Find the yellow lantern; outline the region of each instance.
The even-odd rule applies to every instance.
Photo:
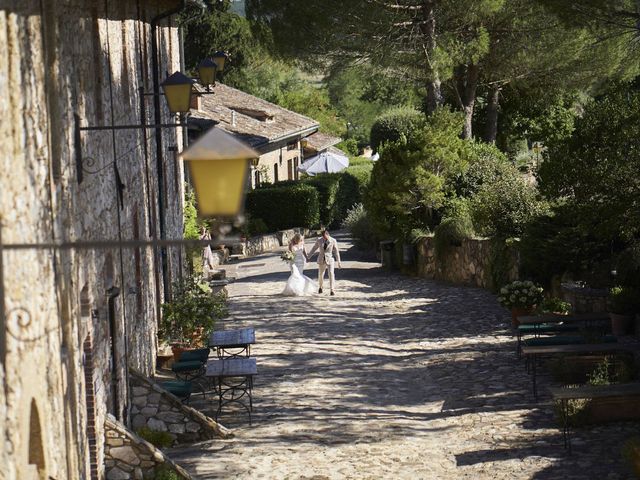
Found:
[[[217,71],[221,72],[224,71],[225,64],[228,59],[228,55],[223,51],[218,51],[213,55],[212,59],[214,63],[215,63],[217,67]]]
[[[190,110],[191,102],[192,86],[195,81],[178,71],[169,76],[161,85],[171,114],[186,113]]]
[[[227,132],[214,127],[189,147],[181,156],[188,165],[196,196],[198,207],[198,212],[201,217],[233,217],[239,215],[243,207],[244,193],[248,178],[249,164],[250,160],[258,158],[259,154]]]
[[[211,85],[215,85],[217,66],[215,62],[208,57],[200,62],[198,69],[200,83],[208,88]]]

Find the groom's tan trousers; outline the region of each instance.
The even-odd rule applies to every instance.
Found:
[[[330,290],[333,291],[335,282],[335,261],[331,259],[330,263],[319,263],[318,266],[319,272],[318,285],[321,290],[323,288],[323,284],[325,272],[327,269],[329,273],[329,278]]]

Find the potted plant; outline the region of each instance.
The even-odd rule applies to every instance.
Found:
[[[200,346],[207,341],[207,337],[212,331],[216,320],[224,317],[227,313],[226,295],[222,292],[214,294],[208,284],[201,281],[195,276],[191,275],[174,283],[172,299],[161,306],[163,315],[159,332],[160,336],[171,344],[175,360],[178,361],[180,352],[186,349]]]
[[[511,310],[512,318],[512,324],[515,328],[519,325],[518,316],[530,314],[543,299],[543,288],[531,281],[515,281],[502,287],[498,296],[498,300],[502,306]]]
[[[632,288],[617,286],[610,289],[609,298],[609,315],[611,319],[612,333],[617,336],[627,335],[633,323],[637,301],[637,294]]]

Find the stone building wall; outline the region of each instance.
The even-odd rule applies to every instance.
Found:
[[[287,145],[283,145],[271,151],[263,153],[259,159],[258,166],[261,182],[266,182],[275,183],[275,167],[277,167],[278,173],[278,181],[292,180],[295,179],[295,159],[298,158],[298,166],[303,162],[299,141],[295,141],[290,144],[290,149]],[[255,173],[252,173],[251,178],[252,187],[255,187]],[[291,161],[292,171],[289,173],[289,161]],[[254,172],[254,166],[251,171]]]
[[[91,0],[25,1],[0,4],[0,92],[0,169],[0,217],[3,243],[132,239],[151,239],[159,237],[159,190],[165,197],[166,238],[182,237],[182,167],[175,158],[182,145],[181,131],[167,130],[162,132],[162,172],[165,181],[160,186],[155,138],[152,130],[93,131],[76,134],[76,115],[82,127],[140,123],[139,87],[151,92],[151,18],[178,5],[176,0],[151,0],[95,2]],[[127,250],[110,249],[6,250],[2,253],[5,321],[0,317],[0,432],[0,479],[40,479],[104,478],[104,423],[108,411],[125,423],[130,420],[131,393],[128,389],[128,365],[148,374],[153,371],[156,346],[157,306],[163,299],[159,253],[153,249]],[[159,46],[161,75],[179,69],[179,40],[174,16],[160,23]],[[169,282],[180,272],[181,251],[169,251]],[[148,123],[153,123],[153,100],[146,98]],[[166,107],[161,103],[163,122],[172,121]],[[107,291],[118,295],[109,300]]]
[[[416,249],[417,255],[415,259],[415,264],[418,276],[464,285],[475,286],[485,288],[492,288],[491,261],[492,256],[490,239],[465,239],[460,246],[451,246],[443,258],[438,258],[435,253],[433,236],[429,236],[420,241]],[[511,267],[506,273],[509,281],[516,280],[518,276],[518,259],[516,251],[510,250],[508,254],[511,258]]]

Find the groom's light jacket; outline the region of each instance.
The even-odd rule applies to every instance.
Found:
[[[331,260],[334,259],[339,263],[341,263],[340,254],[337,242],[333,237],[329,237],[329,239],[325,241],[324,237],[319,237],[309,254],[310,258],[317,250],[319,253],[317,260],[318,264],[327,264],[331,263]],[[327,243],[327,247],[325,249],[325,242]]]

